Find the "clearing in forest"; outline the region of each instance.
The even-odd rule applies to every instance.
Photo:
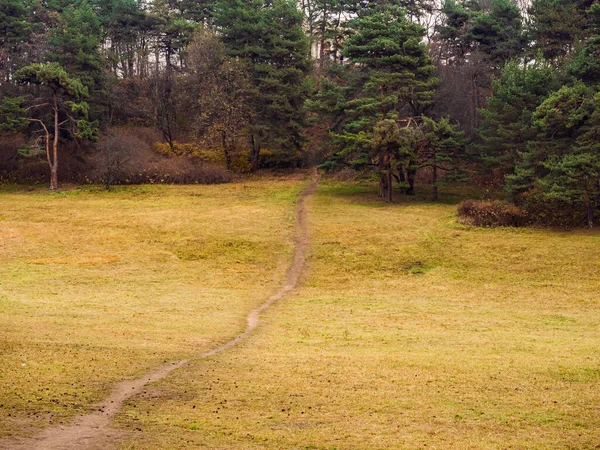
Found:
[[[316,194],[306,200],[312,245],[302,285],[262,316],[260,328],[239,346],[208,359],[194,361],[148,389],[144,395],[129,400],[113,424],[122,434],[119,448],[338,449],[441,448],[592,448],[600,444],[600,344],[600,237],[596,231],[561,232],[535,229],[473,229],[455,223],[455,198],[434,205],[413,197],[388,206],[376,199],[372,188],[322,181]],[[213,187],[130,188],[111,194],[3,194],[3,203],[12,202],[0,215],[1,301],[3,375],[0,379],[4,436],[50,421],[66,420],[75,406],[79,413],[106,395],[112,383],[145,372],[169,358],[182,358],[213,346],[242,331],[246,314],[281,286],[291,255],[295,199],[306,183],[268,181]]]
[[[191,357],[218,346],[243,331],[248,312],[265,301],[282,283],[293,249],[293,234],[297,199],[306,182],[294,179],[286,181],[264,181],[215,186],[151,186],[117,189],[112,192],[84,189],[58,193],[7,190],[0,195],[4,210],[0,213],[0,380],[0,437],[29,435],[45,424],[66,424],[76,414],[88,412],[91,406],[106,398],[117,381],[136,378],[167,361]]]

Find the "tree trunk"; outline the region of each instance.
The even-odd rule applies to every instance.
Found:
[[[51,167],[50,187],[50,190],[54,190],[54,191],[58,189],[57,166],[55,165]]]
[[[433,166],[433,200],[434,202],[438,201],[438,195],[437,176],[437,167],[435,166]]]
[[[326,40],[322,39],[319,42],[319,74],[323,74],[324,69],[325,57],[325,41]]]
[[[586,190],[584,198],[586,209],[586,215],[588,227],[592,228],[594,225],[594,215],[593,208],[589,193]]]
[[[254,136],[252,136],[251,163],[251,172],[254,173],[258,170],[259,166],[260,143],[258,139]]]
[[[127,47],[128,51],[128,65],[129,77],[133,77],[134,75],[134,57],[135,53],[132,47],[134,47],[132,45],[128,45]]]
[[[173,152],[174,150],[174,142],[173,135],[171,129],[170,120],[167,112],[166,123],[166,127],[164,131],[163,130],[163,134],[169,145],[171,151]]]
[[[222,129],[222,145],[226,162],[226,167],[229,171],[231,168],[231,150],[227,142],[226,136],[226,132]]]
[[[59,124],[59,117],[58,104],[57,100],[56,93],[53,93],[53,100],[54,122],[54,131],[53,142],[52,157],[53,161],[49,161],[50,167],[50,190],[58,190],[58,180],[57,176],[58,162],[58,156]]]
[[[388,203],[392,203],[393,199],[393,177],[391,169],[389,169],[387,175],[387,201]]]
[[[386,198],[386,181],[385,174],[381,173],[380,173],[379,186],[379,196],[383,198]]]
[[[406,190],[406,195],[415,195],[414,185],[415,181],[416,171],[414,168],[408,167],[407,170],[407,180],[409,184],[408,188]]]
[[[400,167],[398,170],[398,179],[399,183],[404,183],[406,182],[406,178],[405,176],[403,167]]]
[[[385,164],[385,160],[383,154],[379,159],[378,163],[379,173],[379,196],[383,198],[387,198],[386,176],[384,172]]]
[[[160,100],[159,93],[159,63],[160,57],[159,52],[158,41],[156,42],[155,53],[155,100],[154,104],[155,108],[155,117],[159,118],[158,117],[159,113],[159,104]]]

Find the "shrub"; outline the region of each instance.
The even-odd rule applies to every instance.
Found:
[[[147,145],[144,141],[138,138],[134,130],[127,128],[114,128],[107,131],[100,140],[97,146],[98,151],[96,161],[96,166],[91,175],[93,179],[104,184],[107,189],[110,189],[111,184],[117,183],[125,178],[130,168],[130,163],[133,155],[137,151],[143,150]]]
[[[194,144],[178,144],[175,148],[184,153],[178,155],[170,151],[168,144],[149,144],[147,140],[139,137],[136,128],[112,128],[97,146],[97,153],[92,157],[95,168],[91,173],[89,181],[103,184],[108,187],[112,184],[190,184],[194,183],[203,184],[226,183],[232,181],[232,173],[227,170],[220,164],[190,155],[189,151],[194,148]]]
[[[27,142],[24,137],[0,137],[0,177],[4,183],[44,184],[49,182],[49,171],[44,148],[40,146],[44,144],[33,140]],[[86,150],[85,146],[71,141],[61,142],[61,150],[59,154],[59,178],[62,183],[80,180],[80,175],[86,171],[85,160],[79,155]]]
[[[175,158],[180,157],[187,158],[204,162],[214,166],[220,165],[225,166],[227,165],[225,154],[222,148],[204,148],[196,143],[182,143],[174,140],[172,149],[167,142],[157,142],[153,144],[152,149],[157,153],[168,158]],[[249,153],[237,147],[230,150],[231,164],[230,170],[239,173],[245,173],[250,172],[251,168]]]
[[[174,140],[172,149],[167,142],[156,142],[153,146],[154,150],[159,154],[168,157],[184,156],[189,157],[201,157],[203,152],[196,144],[192,143],[182,143]]]
[[[156,142],[161,140],[162,135],[159,131],[154,128],[142,126],[131,126],[129,127],[135,134],[135,136],[149,146],[151,146]]]
[[[355,181],[357,178],[358,174],[356,170],[349,168],[344,168],[332,174],[332,178],[337,181],[343,181],[341,182],[351,181]]]
[[[469,225],[487,227],[501,226],[510,227],[517,227],[526,225],[529,221],[529,216],[526,211],[512,204],[503,202],[497,200],[491,201],[482,201],[466,200],[459,204],[458,209],[458,217],[460,222]]]
[[[521,194],[515,200],[517,205],[528,212],[531,222],[538,225],[562,228],[573,228],[587,225],[587,219],[584,206],[583,201],[575,202],[569,202],[562,200],[545,198],[542,193],[535,189],[529,191]],[[595,214],[600,213],[597,205]]]
[[[194,161],[184,158],[171,158],[158,161],[152,164],[145,165],[138,170],[130,173],[128,177],[124,180],[124,184],[214,184],[227,183],[233,180],[232,173],[219,165],[198,161]]]
[[[260,168],[296,168],[301,166],[303,156],[300,150],[290,148],[284,151],[280,150],[274,150],[266,148],[262,148],[260,153],[259,164]]]

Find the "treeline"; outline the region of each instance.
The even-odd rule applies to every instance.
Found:
[[[416,177],[425,172],[433,187],[433,199],[443,181],[469,179],[504,187],[514,202],[536,220],[556,224],[591,224],[600,207],[600,159],[597,144],[600,7],[590,0],[522,0],[360,0],[248,0],[0,0],[0,171],[5,178],[16,178],[36,161],[46,160],[52,188],[58,187],[58,162],[68,167],[64,176],[106,183],[188,181],[216,182],[226,180],[228,171],[254,171],[261,167],[293,167],[317,163],[330,170],[348,167],[378,178],[381,196],[392,202],[393,192],[414,193]]]
[[[151,146],[155,153],[188,159],[183,165],[198,165],[198,161],[221,162],[229,169],[256,170],[260,164],[298,164],[305,116],[304,103],[311,90],[310,76],[312,65],[308,40],[304,32],[302,14],[294,2],[157,0],[149,3],[132,0],[58,0],[43,2],[31,0],[0,0],[1,106],[0,131],[27,136],[27,143],[19,147],[16,157],[27,157],[42,152],[50,168],[52,190],[58,186],[57,169],[62,153],[57,149],[76,146],[80,157],[91,158],[88,142],[100,142],[96,149],[106,154],[100,158],[100,177],[106,183],[151,178],[148,167],[124,171],[125,163],[132,158],[131,144],[137,139],[137,147]],[[175,174],[158,170],[161,181]],[[160,132],[160,138],[152,138],[152,131]],[[260,160],[267,152],[272,161]]]

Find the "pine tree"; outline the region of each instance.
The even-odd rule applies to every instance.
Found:
[[[4,135],[14,135],[24,132],[28,122],[26,116],[25,118],[24,103],[27,97],[21,96],[11,97],[5,95],[0,103],[0,138]]]
[[[32,57],[30,38],[32,33],[40,31],[42,24],[33,21],[34,13],[39,6],[32,0],[0,0],[0,81],[10,83],[12,75],[16,70],[29,62]]]
[[[54,190],[58,189],[58,150],[60,135],[63,130],[73,134],[77,138],[93,140],[97,140],[97,128],[87,120],[89,105],[82,100],[89,95],[86,86],[78,79],[70,75],[60,64],[55,62],[46,64],[32,64],[19,69],[15,74],[15,79],[20,83],[26,85],[37,85],[40,96],[34,98],[30,97],[30,104],[24,109],[30,122],[38,124],[41,131],[50,172],[50,189]]]
[[[261,1],[222,0],[216,7],[215,20],[221,32],[230,55],[243,61],[248,65],[253,89],[250,102],[254,113],[248,129],[251,143],[251,158],[252,170],[258,170],[261,149],[267,146],[280,151],[283,157],[296,154],[300,149],[302,128],[305,118],[304,103],[308,95],[307,76],[310,72],[309,50],[308,41],[302,29],[302,14],[296,7],[296,3],[288,0]]]
[[[90,91],[100,86],[102,75],[102,63],[99,51],[100,39],[100,22],[88,0],[81,0],[76,3],[63,8],[58,26],[51,32],[50,41],[52,49],[47,56],[49,60],[60,64],[74,76],[78,77]]]
[[[461,173],[461,164],[465,159],[465,149],[467,142],[464,133],[460,131],[446,118],[436,121],[427,117],[423,117],[423,123],[421,132],[423,140],[420,144],[416,146],[417,150],[415,157],[417,161],[419,168],[430,167],[432,170],[432,184],[433,190],[432,201],[438,201],[439,170],[449,172],[446,176],[456,180],[464,180],[464,174]]]
[[[445,0],[442,8],[443,18],[443,23],[439,26],[436,38],[442,45],[442,58],[452,64],[465,64],[473,52],[479,52],[485,59],[486,63],[494,70],[498,70],[508,61],[524,52],[527,45],[527,39],[523,27],[523,19],[519,8],[509,0],[491,0],[490,10],[481,10],[478,3],[469,1],[461,2],[454,0]]]
[[[103,119],[106,106],[105,78],[100,50],[100,22],[88,0],[79,0],[74,3],[70,2],[61,7],[57,5],[61,12],[58,25],[51,30],[49,40],[51,47],[46,57],[47,61],[59,63],[72,77],[78,78],[88,91],[90,110],[90,119],[95,120]]]
[[[441,43],[441,59],[451,65],[464,64],[468,55],[472,51],[473,42],[470,30],[475,13],[472,5],[468,3],[458,2],[455,0],[444,0],[442,7],[442,14],[443,22],[438,28],[436,35],[436,40]]]
[[[561,60],[573,50],[576,41],[583,36],[585,28],[585,18],[582,13],[581,6],[578,2],[567,0],[533,0],[528,12],[529,16],[529,27],[534,46],[534,52],[541,51],[545,58],[549,60]]]
[[[514,174],[507,176],[507,188],[517,200],[526,195],[532,201],[551,205],[552,209],[560,211],[578,211],[590,227],[593,226],[595,213],[600,209],[600,148],[598,131],[600,124],[600,95],[581,82],[571,86],[566,86],[551,94],[535,111],[534,122],[537,132],[535,139],[531,140],[516,167]]]
[[[315,51],[319,72],[321,75],[327,62],[332,56],[337,57],[344,26],[342,18],[346,6],[344,1],[336,0],[301,0],[300,5],[305,18],[305,24],[308,35],[312,41],[313,51]]]
[[[501,177],[508,173],[512,172],[520,153],[525,151],[528,142],[536,137],[537,131],[533,125],[533,114],[537,107],[560,85],[559,76],[553,66],[540,57],[536,60],[526,65],[521,64],[516,61],[511,62],[504,67],[499,77],[492,83],[492,94],[488,99],[485,107],[479,111],[481,122],[479,129],[479,136],[481,140],[479,147],[483,162],[490,168],[496,169]]]
[[[94,0],[94,5],[102,30],[102,49],[108,63],[113,72],[126,78],[133,77],[136,67],[139,74],[146,75],[147,71],[143,60],[149,56],[148,43],[143,40],[144,34],[153,25],[137,0]]]
[[[587,13],[587,20],[589,37],[585,42],[583,46],[574,56],[567,66],[567,70],[570,75],[590,85],[598,85],[600,82],[600,4],[595,3],[591,6]]]
[[[412,128],[418,121],[421,114],[430,106],[437,81],[433,75],[434,69],[426,48],[421,41],[424,31],[421,27],[408,21],[402,11],[396,8],[373,9],[350,23],[353,34],[345,41],[343,53],[351,62],[345,74],[345,86],[338,88],[329,87],[329,93],[323,93],[315,105],[321,109],[332,107],[341,112],[340,127],[342,131],[335,136],[338,149],[329,162],[343,161],[357,167],[376,167],[380,182],[380,194],[388,200],[392,200],[392,180],[395,175],[403,181],[410,193],[414,179],[415,165],[412,159],[411,145],[414,141]]]
[[[179,10],[182,18],[186,20],[202,24],[207,24],[212,22],[213,14],[213,9],[215,4],[215,0],[178,0],[177,7]]]
[[[508,61],[518,56],[524,52],[527,43],[523,28],[523,20],[518,6],[509,0],[492,0],[490,13],[479,13],[474,15],[472,26],[469,32],[470,38],[478,52],[485,54],[494,69],[499,69]]]

